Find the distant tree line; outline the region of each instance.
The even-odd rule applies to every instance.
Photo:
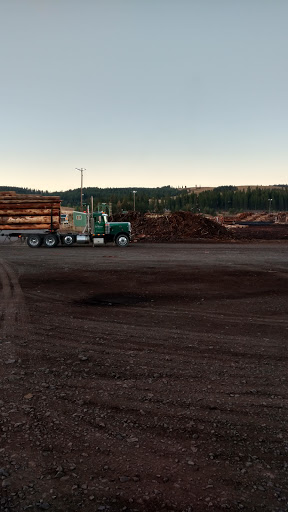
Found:
[[[241,190],[236,187],[231,186],[221,187],[217,187],[209,191],[204,191],[198,194],[193,193],[191,194],[183,193],[179,196],[175,198],[175,210],[183,209],[186,210],[199,211],[205,213],[216,214],[220,212],[229,212],[234,213],[244,211],[257,211],[262,210],[288,211],[288,186],[285,185],[280,188],[263,188],[259,187],[253,188],[248,187],[247,190]]]
[[[135,209],[141,213],[150,212],[162,213],[168,211],[172,212],[181,210],[214,215],[220,212],[229,212],[234,213],[244,211],[262,210],[288,211],[288,185],[282,185],[278,188],[263,188],[259,187],[242,190],[232,185],[217,187],[212,190],[201,192],[197,194],[194,192],[190,193],[187,189],[181,190],[168,186],[153,188],[99,188],[95,187],[83,188],[83,205],[90,204],[90,198],[93,197],[94,209],[97,209],[98,204],[102,206],[105,203],[112,206],[113,213],[134,210],[134,197],[133,190],[138,190],[135,194]],[[18,193],[54,195],[61,196],[63,206],[71,207],[76,210],[80,208],[81,193],[80,188],[71,190],[51,192],[27,188],[0,186],[0,191],[13,190]]]

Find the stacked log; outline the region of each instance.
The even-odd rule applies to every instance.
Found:
[[[0,230],[20,230],[51,229],[51,216],[52,218],[52,229],[59,229],[60,223],[60,207],[61,201],[59,196],[49,196],[26,194],[17,194],[13,191],[0,192]]]

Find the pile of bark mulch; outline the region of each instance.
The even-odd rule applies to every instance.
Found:
[[[169,214],[160,215],[146,214],[142,214],[133,211],[125,214],[117,214],[113,215],[113,221],[118,222],[123,221],[127,221],[131,223],[133,241],[173,242],[174,241],[187,241],[191,239],[198,239],[229,240],[234,238],[233,233],[229,232],[225,227],[218,223],[199,214],[194,214],[190,212],[181,211]]]

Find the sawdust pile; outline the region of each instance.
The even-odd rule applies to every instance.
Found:
[[[115,214],[112,221],[127,221],[131,222],[133,240],[141,241],[166,242],[181,241],[186,241],[190,239],[203,239],[228,240],[233,238],[233,234],[223,226],[217,222],[200,215],[182,211],[169,214],[160,215],[150,214],[142,214],[133,211],[125,214]]]

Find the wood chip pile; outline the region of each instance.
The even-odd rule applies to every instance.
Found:
[[[145,214],[141,214],[137,212],[129,212],[126,214],[115,214],[112,221],[127,221],[131,222],[133,240],[144,240],[156,242],[187,241],[190,239],[203,239],[226,240],[233,239],[233,234],[223,226],[217,222],[200,215],[189,212],[180,211],[174,213],[162,215]]]
[[[60,224],[60,207],[61,201],[59,196],[46,196],[27,194],[17,194],[12,191],[7,192],[0,192],[0,230],[8,230],[19,229],[17,230],[47,229],[51,229],[51,214],[52,216],[52,221],[53,229],[58,229]]]

